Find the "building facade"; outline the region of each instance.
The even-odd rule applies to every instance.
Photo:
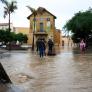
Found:
[[[0,29],[1,29],[5,30],[9,28],[9,23],[0,23]],[[11,32],[13,32],[13,24],[11,22],[10,25]]]
[[[29,28],[27,27],[14,27],[14,29],[13,29],[16,34],[21,33],[26,34],[28,38],[27,43],[27,44],[31,44],[32,41],[30,40],[32,40],[29,32]]]
[[[55,22],[56,16],[55,16],[44,8],[40,7],[36,10],[36,14],[34,18],[34,13],[33,13],[26,18],[28,18],[30,22],[30,26],[29,31],[31,39],[32,39],[33,39],[33,35],[34,37],[34,45],[36,41],[38,38],[43,38],[47,41],[49,40],[47,39],[52,39],[56,45],[56,43],[59,44],[60,44],[60,42],[56,40],[61,38],[57,38],[57,36],[60,37],[60,32],[56,31],[55,24]],[[31,45],[33,40],[31,40],[30,44],[31,42]]]
[[[62,43],[61,41],[62,45],[63,46],[74,46],[74,45],[73,41],[70,36],[62,36],[62,41],[61,39]]]
[[[54,31],[54,36],[55,40],[54,38],[56,45],[60,46],[58,45],[61,45],[62,35],[62,34],[60,29],[56,29],[55,33]]]

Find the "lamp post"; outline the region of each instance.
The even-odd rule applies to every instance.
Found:
[[[32,51],[34,51],[34,39],[35,27],[36,17],[35,19],[36,14],[34,12],[34,20],[33,18],[34,26],[33,24],[34,27],[33,32],[33,36],[32,47]]]
[[[32,47],[32,51],[34,51],[34,38],[35,26],[35,19],[37,12],[35,9],[29,6],[25,6],[33,13],[34,18],[33,19],[34,24],[33,35]]]

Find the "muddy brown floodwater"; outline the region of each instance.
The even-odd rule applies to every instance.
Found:
[[[45,57],[41,59],[37,53],[33,53],[30,51],[13,51],[5,53],[6,55],[7,56],[1,59],[0,59],[6,71],[13,83],[13,85],[17,86],[16,90],[18,89],[23,90],[18,92],[91,92],[92,92],[92,53],[87,53],[83,55],[78,52],[77,50],[69,48],[59,48],[61,49],[57,49],[57,53],[58,52],[56,56],[45,56]]]

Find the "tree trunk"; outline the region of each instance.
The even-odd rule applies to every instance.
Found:
[[[9,13],[9,34],[11,32],[10,23],[10,10]],[[11,42],[9,40],[9,52],[11,49]]]
[[[34,25],[33,36],[32,48],[32,51],[34,51],[34,39],[35,27],[35,20],[36,22],[35,17],[36,17],[34,13]]]
[[[10,24],[10,11],[9,14],[9,33],[11,31]]]

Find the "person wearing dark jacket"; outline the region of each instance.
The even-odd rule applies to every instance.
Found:
[[[45,47],[46,49],[44,41],[42,40],[44,39],[40,39],[39,42],[39,47],[38,45],[39,49],[39,53],[40,57],[43,57],[45,52]]]
[[[54,44],[52,40],[50,39],[49,38],[48,45],[48,55],[52,55],[52,51]]]

